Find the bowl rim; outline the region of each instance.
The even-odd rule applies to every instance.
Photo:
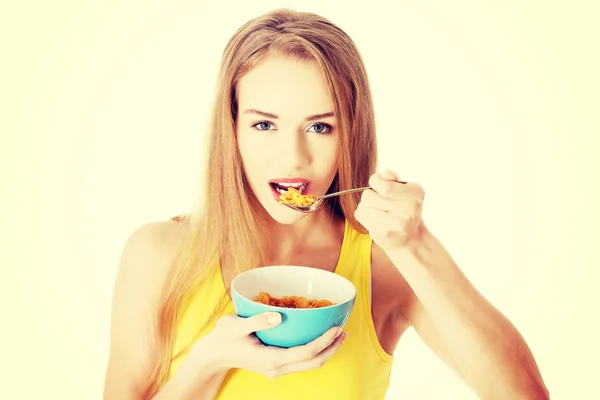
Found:
[[[342,306],[350,302],[355,301],[357,294],[356,286],[347,278],[334,272],[329,271],[310,266],[296,265],[266,265],[266,266],[254,268],[244,271],[233,278],[230,285],[232,293],[234,293],[241,298],[254,303],[259,304],[269,309],[292,311],[306,311],[323,310]],[[315,308],[297,308],[274,306],[258,302],[243,295],[236,290],[234,284],[236,280],[239,277],[251,271],[266,268],[277,268],[280,267],[287,267],[317,270],[326,274],[331,274],[336,276],[336,279],[339,278],[350,283],[353,290],[353,295],[346,301],[328,306]]]

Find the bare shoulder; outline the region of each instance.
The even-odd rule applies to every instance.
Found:
[[[109,358],[105,381],[105,399],[119,398],[124,399],[138,398],[140,386],[150,372],[150,346],[156,313],[156,301],[160,293],[167,273],[177,252],[178,246],[182,239],[186,228],[186,219],[171,219],[144,224],[133,231],[124,244],[114,286],[111,318]]]
[[[158,286],[160,286],[171,264],[183,235],[185,228],[185,222],[173,219],[144,224],[133,231],[126,241],[122,250],[115,290],[121,289],[126,285],[130,291],[133,285],[145,292],[155,292]]]
[[[122,261],[131,257],[151,260],[167,258],[173,256],[181,239],[182,240],[187,221],[173,218],[173,219],[148,223],[137,228],[128,238],[124,246],[122,253]],[[153,263],[147,267],[160,267],[160,265]],[[129,267],[129,264],[125,265],[120,266]]]

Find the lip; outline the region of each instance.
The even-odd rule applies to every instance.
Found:
[[[301,182],[299,183],[310,185],[311,181],[303,178],[277,178],[279,179],[275,179],[269,180],[269,183],[294,183]]]
[[[308,194],[311,186],[311,181],[303,178],[279,178],[277,179],[273,179],[268,181],[269,187],[272,193],[275,200],[279,202],[280,196],[281,194],[273,187],[272,183],[298,183],[305,184],[306,188],[302,194]]]

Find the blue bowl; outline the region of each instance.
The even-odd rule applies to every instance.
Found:
[[[315,268],[302,266],[266,266],[241,273],[232,280],[231,287],[232,299],[237,315],[241,317],[250,317],[257,314],[267,312],[280,312],[283,321],[275,327],[255,332],[259,339],[265,344],[275,346],[287,348],[305,344],[314,340],[335,326],[343,327],[351,313],[355,302],[356,290],[352,282],[337,274]],[[260,292],[266,292],[275,297],[292,296],[303,296],[310,300],[319,300],[323,299],[332,301],[335,305],[319,308],[305,308],[297,309],[272,306],[256,302],[256,298]]]

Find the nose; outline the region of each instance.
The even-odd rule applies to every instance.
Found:
[[[302,132],[291,135],[286,135],[284,148],[286,148],[282,155],[282,161],[291,173],[292,172],[299,170],[309,165],[311,161],[310,150],[308,142],[305,133]]]

